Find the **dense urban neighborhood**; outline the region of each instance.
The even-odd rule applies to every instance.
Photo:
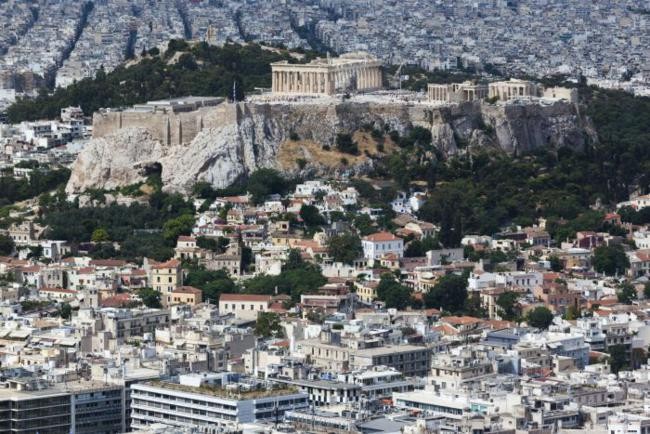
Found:
[[[0,433],[279,434],[283,433],[444,434],[650,433],[650,115],[648,49],[650,11],[643,1],[495,0],[486,1],[360,0],[93,0],[0,0],[0,289]]]
[[[158,50],[171,39],[185,38],[206,41],[211,44],[259,42],[296,49],[312,49],[337,53],[367,51],[388,64],[399,66],[416,65],[429,71],[482,70],[542,77],[555,74],[582,75],[600,86],[620,88],[646,95],[650,70],[647,66],[650,18],[647,2],[639,0],[585,2],[564,0],[542,1],[538,0],[440,1],[416,0],[389,1],[351,0],[245,0],[84,0],[5,0],[0,11],[0,109],[24,95],[36,95],[42,86],[66,87],[87,77],[94,77],[98,70],[109,71],[149,50]]]

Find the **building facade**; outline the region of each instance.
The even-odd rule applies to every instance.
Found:
[[[182,375],[179,383],[155,382],[133,385],[132,390],[132,428],[144,428],[150,425],[160,423],[176,427],[198,428],[202,432],[223,432],[218,429],[231,428],[238,424],[278,420],[282,420],[286,411],[308,408],[308,395],[290,388],[246,392],[235,389],[231,392],[219,387],[198,387],[185,381]]]
[[[219,311],[221,315],[234,314],[237,319],[248,320],[252,321],[256,320],[259,313],[268,311],[271,305],[272,297],[267,295],[245,294],[221,294],[219,301]]]
[[[156,264],[152,265],[151,270],[151,284],[153,289],[161,294],[161,302],[165,307],[172,303],[172,292],[182,285],[182,273],[181,262],[175,258],[164,263]]]

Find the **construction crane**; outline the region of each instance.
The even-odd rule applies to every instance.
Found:
[[[395,80],[398,80],[398,84],[400,92],[401,90],[401,86],[402,82],[401,75],[401,71],[404,65],[404,62],[402,61],[399,66],[396,72],[393,77],[393,82],[395,82]]]

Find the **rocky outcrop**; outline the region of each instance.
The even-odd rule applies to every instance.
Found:
[[[336,133],[352,133],[367,125],[387,131],[394,130],[403,133],[415,125],[431,130],[434,144],[446,155],[454,154],[467,147],[494,147],[510,153],[526,153],[542,146],[578,148],[584,146],[586,138],[585,124],[574,105],[560,101],[552,103],[524,102],[505,104],[470,103],[442,107],[388,103],[366,103],[351,101],[343,101],[336,103],[244,103],[215,107],[213,119],[208,122],[199,122],[200,130],[188,143],[163,145],[159,140],[160,132],[131,126],[92,140],[80,154],[72,169],[72,175],[67,187],[68,193],[77,193],[90,188],[110,189],[143,181],[151,169],[162,168],[162,179],[167,190],[188,191],[196,181],[207,181],[221,188],[260,167],[280,167],[277,158],[281,147],[295,136],[321,146],[334,146]],[[347,171],[357,173],[373,165],[355,158],[355,167],[346,166],[336,172]],[[325,167],[317,161],[306,161],[312,169]],[[210,114],[201,114],[209,120]]]
[[[139,128],[122,129],[109,137],[94,139],[90,141],[79,155],[73,165],[70,179],[67,186],[67,192],[80,192],[93,188],[110,190],[139,182],[145,179],[148,174],[148,170],[155,170],[155,167],[163,157],[166,151],[159,141],[155,140],[147,130]]]

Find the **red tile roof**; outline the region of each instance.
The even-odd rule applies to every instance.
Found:
[[[172,293],[183,293],[187,294],[200,295],[202,294],[202,290],[199,289],[191,286],[181,286],[172,291]]]
[[[102,307],[121,307],[127,305],[131,300],[129,294],[124,293],[120,294],[117,294],[113,296],[102,299],[100,303]]]
[[[92,266],[111,267],[120,267],[124,266],[128,263],[127,262],[123,260],[111,259],[98,259],[94,260],[91,260],[89,264]]]
[[[159,263],[152,265],[152,268],[155,269],[178,268],[181,264],[180,260],[172,259],[168,261],[163,263]]]
[[[367,236],[363,238],[363,240],[368,241],[374,242],[393,241],[400,240],[402,239],[395,236],[395,235],[389,232],[378,232]]]
[[[440,319],[440,321],[453,325],[464,325],[475,324],[483,321],[475,317],[465,316],[448,316]]]

